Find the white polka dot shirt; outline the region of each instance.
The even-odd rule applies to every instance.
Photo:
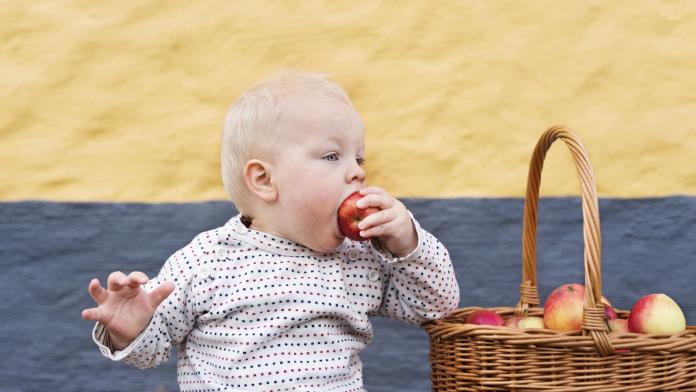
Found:
[[[125,350],[112,352],[107,346],[107,338],[101,325],[94,326],[93,337],[104,356],[143,368],[154,367],[167,360],[172,346],[177,347],[177,373],[181,391],[306,391],[363,392],[362,367],[358,354],[372,340],[373,332],[368,316],[387,316],[415,325],[447,315],[458,306],[459,290],[447,250],[433,235],[424,230],[413,220],[418,236],[418,247],[406,257],[396,257],[381,249],[376,241],[355,242],[348,239],[332,253],[319,253],[296,243],[247,228],[237,215],[221,227],[199,234],[186,246],[169,257],[158,276],[147,283],[145,289],[150,291],[166,280],[174,282],[176,289],[157,309],[150,323]]]

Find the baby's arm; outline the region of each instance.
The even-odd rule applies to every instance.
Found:
[[[371,187],[362,191],[366,196],[358,202],[358,207],[377,207],[383,210],[365,218],[360,224],[362,237],[373,237],[373,244],[379,259],[386,263],[389,279],[386,285],[382,304],[377,314],[403,320],[413,324],[421,324],[426,321],[444,317],[457,308],[459,300],[459,289],[448,252],[442,243],[420,226],[403,204],[379,188]]]
[[[459,288],[447,250],[434,236],[421,228],[417,224],[419,243],[416,249],[405,257],[392,256],[377,243],[375,247],[379,257],[387,264],[389,280],[387,280],[381,307],[377,314],[405,321],[412,324],[419,325],[425,322],[445,317],[457,308],[459,301]]]
[[[112,273],[109,277],[106,290],[94,278],[89,286],[89,291],[98,306],[83,311],[83,318],[98,322],[93,333],[95,342],[99,345],[104,355],[114,360],[120,360],[141,368],[154,367],[169,359],[171,344],[182,342],[195,323],[196,314],[189,300],[190,283],[194,276],[191,260],[196,260],[193,250],[194,242],[179,250],[168,259],[157,277],[149,281],[143,273],[135,272],[127,276],[119,272]],[[110,340],[114,353],[105,347]]]

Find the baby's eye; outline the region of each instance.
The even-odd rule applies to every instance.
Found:
[[[365,159],[361,157],[357,157],[356,160],[356,161],[360,166],[364,165],[366,161]]]
[[[339,159],[339,157],[337,153],[331,153],[326,155],[322,158],[328,161],[338,161]]]

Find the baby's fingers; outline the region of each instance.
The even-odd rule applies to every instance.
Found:
[[[390,236],[394,231],[395,227],[394,223],[390,221],[391,222],[370,227],[369,229],[363,230],[360,231],[360,235],[364,238],[368,238],[386,236]]]
[[[364,196],[371,194],[376,194],[387,195],[387,192],[383,189],[379,187],[373,186],[369,186],[360,190],[359,192]]]
[[[129,283],[129,279],[122,271],[117,271],[110,274],[107,281],[107,286],[109,291],[117,291],[121,289]]]
[[[102,313],[100,309],[98,308],[89,308],[91,309],[86,309],[82,311],[82,315],[83,319],[88,320],[100,322],[102,318]]]
[[[394,199],[387,194],[376,194],[372,193],[367,195],[360,199],[356,202],[356,206],[361,209],[372,207],[383,209],[387,209],[392,207],[394,203]]]
[[[137,288],[141,285],[146,283],[149,279],[143,272],[137,271],[133,271],[135,272],[131,272],[128,276],[129,282],[128,281],[128,286],[132,288]]]
[[[174,283],[168,281],[161,284],[155,289],[150,293],[149,292],[148,297],[153,308],[157,308],[161,302],[165,299],[171,294],[175,287]]]
[[[365,231],[373,227],[383,225],[392,221],[396,218],[395,213],[393,209],[384,209],[369,215],[360,221],[358,224],[359,229]]]
[[[108,294],[107,290],[100,285],[99,280],[95,278],[91,280],[88,287],[88,291],[95,302],[99,305],[106,301]]]

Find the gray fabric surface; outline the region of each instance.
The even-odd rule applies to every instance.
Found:
[[[3,359],[0,375],[0,391],[177,391],[175,359],[156,369],[140,370],[102,358],[90,337],[92,323],[80,319],[81,309],[93,306],[86,289],[90,279],[97,276],[104,283],[109,272],[140,270],[154,276],[169,255],[190,241],[197,233],[221,225],[236,212],[228,202],[157,204],[60,203],[28,201],[0,204],[0,315],[0,353]],[[602,199],[600,203],[603,245],[603,292],[618,308],[627,309],[642,295],[654,292],[665,292],[679,302],[686,314],[689,326],[696,322],[696,268],[696,197],[670,197],[650,199]],[[521,271],[521,223],[523,199],[460,199],[408,199],[404,201],[424,227],[436,235],[450,250],[461,289],[460,306],[512,306],[517,302]],[[366,387],[371,392],[400,391],[425,391],[430,390],[427,334],[420,329],[387,319],[374,319],[375,340],[362,354]],[[583,281],[581,205],[578,198],[550,198],[541,201],[538,237],[538,279],[542,300],[558,284]]]

